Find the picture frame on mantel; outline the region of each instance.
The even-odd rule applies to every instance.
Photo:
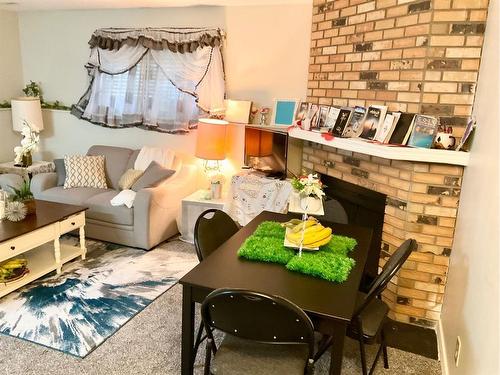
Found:
[[[271,123],[272,126],[282,126],[287,127],[293,125],[294,123],[296,112],[299,101],[298,99],[275,99],[273,109]]]

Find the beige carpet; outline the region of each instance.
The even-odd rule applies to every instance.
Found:
[[[181,310],[182,289],[178,284],[161,296],[84,359],[76,358],[42,346],[11,337],[0,335],[0,368],[9,375],[49,374],[54,375],[97,375],[180,374]],[[412,354],[389,348],[390,369],[385,371],[381,365],[377,368],[376,374],[405,374],[432,375],[441,373],[439,362]],[[356,343],[348,339],[345,352],[343,374],[360,374],[359,357]],[[178,241],[171,241],[152,251],[178,252],[185,259],[196,258],[193,246]],[[326,355],[321,358],[317,366],[316,374],[327,374],[329,361]],[[201,352],[197,360],[195,374],[202,374]]]

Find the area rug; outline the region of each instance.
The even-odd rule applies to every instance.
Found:
[[[88,259],[67,264],[60,275],[52,274],[0,299],[0,332],[83,358],[101,344],[127,322],[162,294],[176,284],[179,278],[195,266],[192,257],[183,257],[160,248],[148,252],[89,240],[87,246],[89,250]],[[74,237],[67,237],[62,241],[77,242]]]

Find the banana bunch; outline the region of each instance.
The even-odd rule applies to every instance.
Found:
[[[0,282],[8,281],[10,279],[17,274],[19,274],[20,269],[24,269],[25,268],[27,264],[27,260],[25,259],[15,258],[16,259],[11,259],[7,261],[0,265]]]
[[[298,219],[293,219],[281,225],[291,229],[286,234],[286,239],[290,242],[300,247],[301,240],[304,247],[313,248],[322,246],[326,244],[331,240],[332,230],[331,228],[322,226],[318,220],[310,216],[305,222]]]

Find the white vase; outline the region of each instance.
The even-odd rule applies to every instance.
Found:
[[[305,196],[307,197],[301,197],[300,200],[300,205],[302,210],[309,212],[315,212],[321,209],[321,199],[315,197],[309,196]]]

